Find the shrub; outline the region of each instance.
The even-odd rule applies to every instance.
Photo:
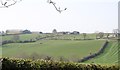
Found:
[[[23,59],[19,59],[13,58],[15,59],[11,58],[13,59],[7,58],[1,58],[3,59],[2,62],[2,70],[118,70],[119,69],[118,65],[113,65],[109,66],[105,65],[91,64],[83,64],[79,63],[67,62],[53,61],[49,60],[45,60],[41,59],[37,60]]]

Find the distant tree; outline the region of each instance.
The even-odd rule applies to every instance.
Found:
[[[6,30],[6,34],[10,33],[9,32],[9,30]]]
[[[96,39],[99,39],[103,38],[104,34],[103,32],[100,32],[96,34]]]
[[[39,34],[43,34],[43,32],[39,32]]]
[[[57,33],[57,30],[55,29],[53,29],[52,33],[55,34]]]
[[[110,33],[107,33],[107,37],[106,35],[107,39],[109,39]]]
[[[24,34],[29,34],[33,33],[29,30],[25,30],[21,32]]]
[[[119,37],[118,36],[120,33],[119,34],[120,30],[118,29],[113,29],[113,33],[115,37]]]
[[[87,34],[85,33],[83,33],[84,41],[86,38]]]
[[[1,35],[4,36],[5,34],[4,30],[3,32],[2,30]]]
[[[101,32],[100,31],[99,36],[100,39],[103,38],[104,34],[105,33]]]

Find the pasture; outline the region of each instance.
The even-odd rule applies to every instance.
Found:
[[[43,59],[47,57],[48,56],[55,60],[60,60],[60,58],[64,58],[62,59],[70,61],[75,61],[75,62],[85,57],[95,53],[99,51],[103,46],[106,40],[106,39],[95,40],[96,36],[95,34],[87,34],[86,39],[86,40],[83,39],[83,35],[82,34],[78,35],[64,35],[46,34],[22,34],[20,35],[18,40],[23,41],[33,39],[31,40],[35,40],[35,42],[27,43],[11,43],[0,46],[1,54],[0,56],[3,57],[9,57],[26,58],[38,59],[42,58]],[[114,63],[118,62],[118,50],[117,41],[115,40],[109,40],[109,43],[106,49],[105,48],[105,52],[98,56],[92,59],[85,62],[83,63]],[[14,35],[5,35],[7,36],[2,36],[2,41],[9,40],[14,40]],[[40,39],[40,38],[44,38],[45,39]],[[109,60],[107,59],[108,57],[109,59]],[[38,39],[40,40],[37,40]]]
[[[103,45],[105,41],[103,40],[95,40],[91,41],[93,40],[88,41],[90,40],[86,41],[73,41],[69,40],[71,41],[67,40],[68,41],[64,40],[41,40],[43,41],[38,41],[34,43],[15,43],[7,44],[2,46],[2,51],[3,49],[2,56],[5,57],[19,57],[24,58],[28,56],[33,56],[31,57],[35,56],[33,57],[38,58],[45,56],[51,56],[55,58],[59,58],[62,57],[73,60],[75,59],[79,59],[84,57],[85,56],[89,55],[98,51]]]
[[[109,45],[108,45],[103,54],[100,55],[90,60],[86,61],[86,63],[92,63],[92,62],[96,63],[109,64],[116,63],[116,65],[119,61],[118,60],[120,59],[119,54],[120,49],[119,48],[120,46],[118,45],[118,41],[112,40],[114,41],[110,41]]]

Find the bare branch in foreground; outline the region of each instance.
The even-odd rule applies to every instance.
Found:
[[[19,1],[15,0],[4,0],[6,1],[1,0],[1,2],[2,6],[0,8],[7,8],[13,5],[14,5]],[[8,4],[9,2],[13,2],[10,4]],[[21,1],[23,0],[19,0]]]
[[[51,3],[60,14],[61,12],[67,10],[67,8],[66,8],[62,10],[61,11],[60,7],[58,8],[56,7],[56,3],[50,0],[47,1],[50,5]]]
[[[20,1],[16,0],[1,0],[1,5],[3,6],[0,6],[0,8],[7,8],[11,6],[16,4],[18,2],[23,0],[18,0]],[[53,5],[58,12],[61,13],[63,11],[67,10],[67,8],[66,8],[62,10],[61,9],[61,8],[56,6],[56,3],[50,0],[47,0],[48,3]]]

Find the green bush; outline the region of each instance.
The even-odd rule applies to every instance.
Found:
[[[49,60],[45,60],[41,59],[37,60],[23,59],[19,59],[13,58],[9,59],[11,58],[3,58],[2,63],[2,70],[119,70],[119,69],[118,65],[110,65],[112,66],[107,65],[109,66],[105,65],[91,64],[83,64],[79,63],[67,62],[62,62]]]

